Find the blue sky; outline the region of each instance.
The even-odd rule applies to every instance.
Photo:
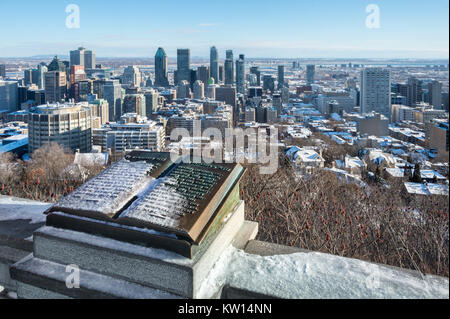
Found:
[[[269,0],[174,0],[170,1],[138,0],[72,0],[8,1],[0,0],[0,57],[29,56],[44,54],[67,54],[69,50],[81,45],[95,50],[98,56],[142,57],[153,56],[158,46],[163,46],[170,57],[174,56],[177,47],[190,47],[193,56],[207,56],[211,45],[216,45],[224,56],[224,49],[233,49],[250,57],[311,58],[448,58],[449,36],[449,5],[447,0]],[[80,7],[80,29],[66,29],[66,5],[74,3]],[[375,3],[380,9],[380,29],[370,29],[366,27],[366,6]]]

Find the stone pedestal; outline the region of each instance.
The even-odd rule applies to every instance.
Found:
[[[241,202],[215,235],[209,239],[205,249],[190,259],[167,251],[139,246],[89,234],[50,227],[43,227],[35,232],[33,254],[20,261],[11,267],[11,276],[17,283],[18,298],[157,298],[196,298],[200,287],[211,269],[226,248],[232,244],[239,248],[244,248],[248,241],[255,238],[258,230],[258,224],[244,221],[244,202]],[[67,271],[67,266],[77,266],[80,270],[80,288],[67,289],[66,280],[71,273]]]

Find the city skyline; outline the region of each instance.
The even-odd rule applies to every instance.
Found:
[[[382,0],[375,2],[380,11],[380,28],[368,28],[365,21],[371,13],[366,12],[369,1],[349,1],[345,4],[324,0],[319,3],[308,3],[296,0],[284,0],[274,5],[267,1],[226,2],[210,1],[207,6],[193,6],[189,3],[177,2],[175,8],[171,8],[170,14],[158,15],[153,13],[170,9],[163,3],[144,3],[131,0],[125,8],[118,3],[89,2],[81,0],[76,2],[80,9],[80,29],[68,29],[65,25],[67,15],[66,6],[72,3],[67,0],[50,6],[31,2],[25,6],[21,3],[1,2],[0,7],[1,16],[0,27],[4,30],[14,30],[4,34],[0,50],[0,57],[28,57],[38,55],[65,54],[76,46],[92,47],[99,57],[152,57],[159,47],[163,47],[169,57],[175,57],[177,48],[190,47],[192,57],[209,57],[210,47],[215,46],[223,59],[225,50],[230,49],[250,57],[273,58],[401,58],[448,59],[448,1],[432,0],[425,3],[419,0],[390,2]],[[16,19],[15,12],[20,12],[21,19]]]

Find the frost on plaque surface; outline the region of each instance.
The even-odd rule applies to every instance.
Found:
[[[119,210],[126,205],[129,200],[133,197],[152,179],[149,175],[154,165],[142,161],[138,162],[131,162],[124,160],[116,163],[98,176],[83,185],[56,204],[54,208],[63,210],[96,212],[110,216],[115,214]]]

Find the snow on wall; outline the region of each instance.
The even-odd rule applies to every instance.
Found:
[[[264,257],[247,254],[230,246],[216,264],[199,290],[199,298],[211,298],[223,284],[227,284],[233,287],[277,297],[292,299],[424,299],[449,298],[449,282],[447,278],[428,276],[422,278],[411,273],[354,259],[345,258],[319,253],[300,253],[288,255]]]
[[[46,218],[46,217],[43,213],[52,205],[39,202],[11,197],[3,196],[0,195],[0,221],[25,220],[31,220],[31,224],[44,223]]]

